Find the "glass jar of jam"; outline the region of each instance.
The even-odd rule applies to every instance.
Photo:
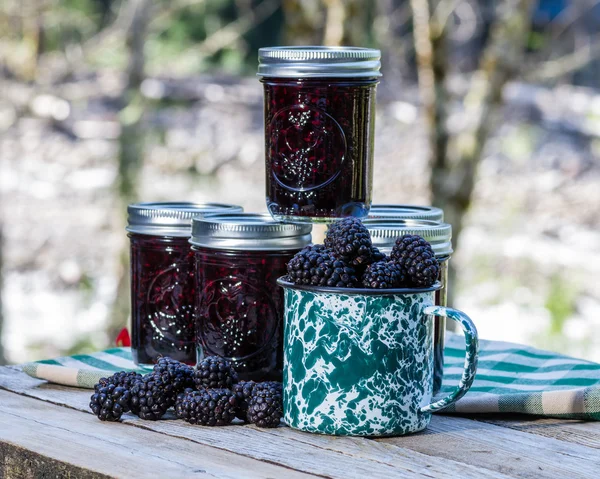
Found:
[[[259,49],[259,75],[264,86],[265,150],[266,168],[266,197],[268,210],[276,220],[300,222],[328,222],[344,216],[366,217],[369,211],[372,194],[373,155],[376,87],[380,76],[380,50],[350,47],[318,47],[273,47]]]
[[[374,204],[371,207],[368,217],[370,219],[387,219],[420,220],[426,220],[443,222],[444,218],[444,214],[442,209],[436,207],[430,206],[395,204]]]
[[[430,243],[440,266],[440,275],[439,280],[443,287],[436,292],[435,298],[436,304],[447,307],[448,275],[448,264],[453,251],[451,239],[452,235],[452,228],[450,224],[433,221],[410,219],[368,219],[363,221],[371,235],[374,245],[388,256],[397,238],[406,235],[420,235]],[[443,377],[443,354],[445,339],[446,320],[442,317],[436,317],[434,328],[434,394],[440,390]]]
[[[188,241],[191,231],[191,219],[196,216],[227,211],[236,212],[244,211],[240,206],[212,203],[203,204],[181,202],[177,203],[141,203],[129,205],[127,229],[130,243],[131,317],[132,355],[136,364],[150,364],[155,362],[159,356],[166,356],[190,364],[196,363],[194,318],[195,312],[194,257]]]
[[[277,222],[266,214],[222,214],[193,220],[191,244],[195,255],[197,311],[196,334],[199,360],[206,355],[218,355],[226,358],[232,362],[242,380],[281,380],[283,356],[283,291],[276,283],[278,278],[285,275],[287,262],[300,250],[311,241],[311,224],[286,224]]]

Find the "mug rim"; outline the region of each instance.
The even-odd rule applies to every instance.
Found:
[[[396,288],[382,289],[360,288],[349,288],[322,286],[306,285],[297,285],[287,280],[287,275],[277,278],[277,283],[280,287],[310,292],[339,294],[350,295],[375,296],[404,295],[418,294],[437,291],[442,288],[441,282],[437,281],[430,287],[424,288]]]

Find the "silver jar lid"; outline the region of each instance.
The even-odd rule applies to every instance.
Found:
[[[342,77],[349,78],[371,78],[381,76],[380,70],[381,64],[381,52],[375,49],[352,47],[301,46],[285,46],[281,47],[275,47],[259,48],[259,63],[257,75],[261,77],[308,78]]]
[[[402,236],[411,235],[419,235],[431,244],[436,257],[443,257],[451,255],[453,251],[451,239],[452,239],[452,225],[435,221],[421,220],[373,219],[367,219],[362,221],[369,231],[374,245],[383,251],[388,252],[394,245],[397,238]]]
[[[126,229],[130,233],[153,235],[160,235],[182,237],[190,237],[191,221],[193,217],[226,212],[242,212],[244,208],[240,206],[227,204],[215,203],[171,202],[147,202],[128,205],[128,225]]]
[[[251,250],[258,251],[291,250],[301,249],[311,242],[312,224],[284,223],[276,221],[269,214],[249,213],[214,214],[203,218],[194,218],[192,222],[192,236],[189,242],[195,246],[225,250]]]
[[[380,204],[376,205],[372,205],[368,217],[370,219],[419,219],[442,222],[444,218],[444,214],[442,209],[436,207],[430,206],[395,204]]]

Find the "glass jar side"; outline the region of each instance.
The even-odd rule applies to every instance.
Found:
[[[374,143],[375,96],[378,79],[313,78],[309,79],[263,78],[264,96],[266,174],[266,197],[268,210],[275,219],[314,222],[327,222],[345,216],[366,217],[372,200],[373,155]]]
[[[158,236],[129,233],[130,243],[131,313],[132,353],[134,361],[138,364],[153,364],[161,356],[167,356],[191,365],[196,363],[195,338],[195,303],[194,258],[187,237]]]
[[[434,363],[433,386],[433,395],[437,394],[441,388],[443,379],[444,359],[444,352],[446,325],[446,318],[438,316],[434,321]],[[440,289],[435,292],[435,305],[447,306],[448,276],[448,271],[450,256],[443,257],[437,257],[440,267],[439,280],[442,286]]]
[[[283,292],[275,282],[279,277],[285,275],[287,263],[297,251],[232,251],[193,246],[196,267],[197,307],[196,336],[198,359],[206,355],[219,355],[232,361],[241,380],[281,380],[283,363]]]

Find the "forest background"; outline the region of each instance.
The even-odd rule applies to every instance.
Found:
[[[144,0],[2,0],[0,10],[0,362],[14,363],[109,347],[129,319],[128,242],[124,229],[126,204],[133,201],[181,200],[230,202],[243,205],[247,211],[264,211],[264,152],[261,85],[255,76],[258,47],[276,45],[355,45],[381,48],[383,77],[378,90],[374,189],[376,202],[441,205],[454,228],[455,253],[452,258],[451,304],[471,314],[483,337],[520,342],[600,361],[600,90],[600,2],[589,0]]]

